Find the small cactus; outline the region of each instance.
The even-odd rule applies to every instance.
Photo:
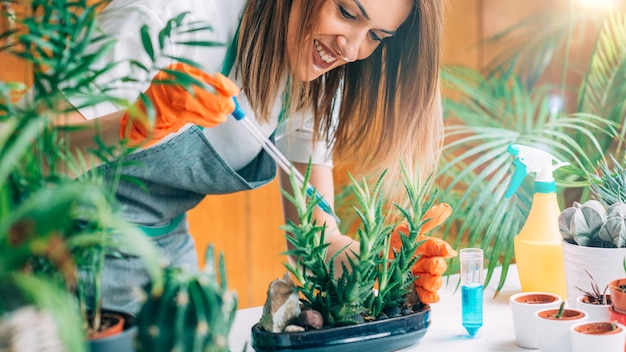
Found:
[[[606,221],[607,215],[604,207],[598,200],[589,200],[582,204],[575,202],[573,206],[562,211],[559,217],[559,229],[564,239],[571,243],[575,243],[582,246],[598,246],[597,243],[602,242],[599,236],[599,232],[602,226]]]
[[[619,248],[626,247],[626,204],[618,203],[610,206],[607,211],[607,219],[605,224],[603,224],[599,232],[599,236],[604,242],[608,242]]]
[[[207,249],[205,269],[200,272],[193,272],[179,268],[166,269],[163,289],[153,290],[147,299],[137,317],[136,323],[138,328],[137,347],[138,352],[148,351],[153,352],[168,351],[207,351],[224,352],[229,351],[228,344],[228,335],[233,322],[237,305],[237,298],[234,292],[228,291],[225,278],[224,259],[221,254],[219,259],[220,281],[215,269],[213,247]]]

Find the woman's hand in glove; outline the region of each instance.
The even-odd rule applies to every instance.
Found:
[[[141,145],[145,147],[152,145],[170,133],[177,131],[187,123],[191,123],[205,127],[213,127],[226,121],[227,115],[233,112],[235,107],[233,99],[239,92],[239,88],[231,80],[219,73],[211,75],[187,64],[181,63],[174,63],[155,75],[150,86],[144,93],[124,115],[121,120],[120,135],[122,139],[126,138],[129,145]],[[148,98],[154,109],[154,121],[151,123],[144,99]],[[177,82],[194,80],[191,86],[186,88]]]
[[[457,252],[446,242],[438,238],[426,236],[424,234],[442,223],[451,213],[451,207],[445,203],[441,203],[430,208],[423,217],[430,220],[423,224],[416,240],[424,242],[417,248],[416,254],[419,258],[412,268],[412,272],[416,279],[414,283],[416,293],[422,303],[435,303],[439,301],[439,296],[437,292],[442,287],[442,279],[441,275],[447,270],[447,264],[446,259],[456,256]],[[395,228],[391,238],[391,247],[399,250],[402,245],[400,234],[408,235],[408,224],[405,222]]]

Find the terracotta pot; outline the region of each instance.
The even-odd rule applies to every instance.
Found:
[[[116,311],[111,311],[106,313],[111,313],[123,317],[124,321],[121,332],[107,337],[102,337],[95,339],[89,339],[89,346],[88,350],[91,352],[136,352],[135,343],[137,332],[137,328],[135,324],[135,318],[132,314]]]
[[[588,314],[590,321],[609,321],[609,309],[611,302],[610,295],[606,295],[607,300],[607,304],[591,303],[588,296],[578,296],[576,300],[576,308],[580,309],[584,311]]]
[[[539,346],[537,334],[535,313],[540,310],[559,307],[562,300],[558,295],[552,293],[540,292],[523,292],[512,295],[509,299],[513,318],[515,337],[515,341],[518,346],[525,348],[538,348]]]
[[[623,325],[616,323],[617,328],[613,329],[611,322],[606,321],[586,322],[575,324],[571,327],[571,334],[572,352],[586,352],[590,351],[615,352],[620,352],[624,351],[626,332]]]
[[[571,308],[566,308],[561,318],[555,317],[559,310],[558,308],[541,310],[536,313],[539,348],[542,352],[560,352],[572,350],[571,334],[570,329],[572,325],[589,320],[587,315],[583,310]]]
[[[123,331],[125,320],[123,316],[118,314],[113,313],[103,312],[101,318],[101,327],[100,331],[90,331],[88,336],[89,340],[95,340],[119,334]]]
[[[609,285],[610,292],[612,299],[612,305],[615,310],[620,313],[626,314],[626,292],[622,292],[622,289],[619,288],[623,286],[626,287],[626,278],[620,278],[622,279],[617,279],[610,282]]]
[[[616,311],[615,310],[611,305],[609,308],[609,321],[616,321],[621,324],[624,325],[626,325],[626,314],[623,314]]]

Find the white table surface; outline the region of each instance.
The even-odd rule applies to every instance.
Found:
[[[493,297],[500,275],[500,268],[496,269],[491,281],[484,292],[483,326],[475,337],[469,337],[462,325],[461,318],[461,290],[454,291],[458,280],[458,275],[451,275],[447,284],[444,276],[444,286],[439,292],[441,298],[440,302],[431,305],[431,323],[424,337],[416,344],[401,350],[405,352],[414,351],[435,351],[440,352],[455,351],[471,352],[496,351],[500,352],[511,351],[534,351],[517,346],[515,342],[511,310],[509,304],[509,296],[521,291],[516,268],[513,264],[509,270],[505,285],[497,297]],[[249,351],[253,351],[250,343],[251,327],[259,321],[262,311],[262,306],[238,310],[229,338],[229,345],[232,352],[242,352],[246,344]]]

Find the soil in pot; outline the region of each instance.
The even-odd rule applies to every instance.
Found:
[[[107,312],[103,312],[101,316],[101,324],[98,330],[96,330],[89,326],[88,333],[88,340],[94,340],[111,336],[119,334],[123,331],[125,320],[123,316],[119,314]]]
[[[555,296],[546,294],[538,293],[536,294],[529,294],[521,296],[515,298],[515,301],[519,303],[530,304],[542,304],[554,302],[558,300]]]
[[[539,312],[538,315],[541,318],[551,320],[574,320],[579,319],[586,316],[583,312],[577,310],[567,309],[564,310],[561,317],[556,316],[560,309],[553,309],[551,310],[544,310]]]
[[[602,335],[609,335],[616,334],[621,332],[621,328],[614,323],[608,322],[592,322],[579,325],[574,328],[575,331],[585,334]]]
[[[107,316],[109,314],[117,315],[123,318],[123,322],[121,326],[121,332],[106,337],[102,336],[95,339],[89,337],[89,351],[94,352],[135,352],[135,340],[137,333],[137,328],[135,324],[135,317],[130,314],[122,312],[114,312],[106,312]]]
[[[600,302],[597,298],[588,296],[583,296],[580,300],[581,303],[592,305],[611,305],[612,301],[611,302],[611,297],[608,293],[607,295],[604,295],[605,301],[607,303]]]
[[[606,294],[608,295],[604,295],[604,300],[607,304],[603,304],[601,300],[600,302],[597,297],[583,296],[577,297],[576,303],[576,308],[580,309],[586,312],[589,316],[590,321],[609,321],[609,309],[611,302],[610,295]]]

